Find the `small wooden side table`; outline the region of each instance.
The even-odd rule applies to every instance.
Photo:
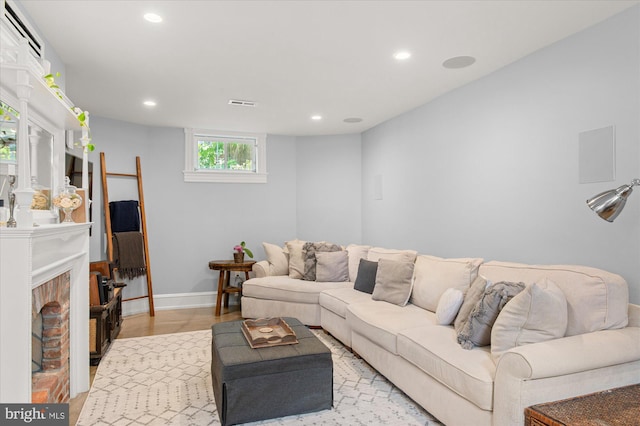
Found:
[[[246,261],[241,263],[237,263],[232,260],[213,260],[209,262],[209,268],[213,270],[220,270],[219,275],[216,306],[214,315],[219,316],[221,312],[222,300],[224,294],[224,299],[225,307],[229,307],[229,293],[237,293],[241,297],[241,288],[231,287],[230,282],[231,271],[241,272],[245,272],[245,278],[249,280],[249,274],[255,261]]]
[[[525,426],[552,426],[591,425],[608,425],[631,426],[638,425],[640,420],[640,384],[631,385],[550,403],[539,404],[525,409]]]

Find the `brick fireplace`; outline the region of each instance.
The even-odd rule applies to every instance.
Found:
[[[69,386],[70,381],[69,372],[69,305],[70,273],[66,272],[37,287],[32,292],[32,403],[63,403],[68,402],[70,397]]]
[[[0,327],[2,342],[0,346],[0,403],[66,402],[89,389],[89,231],[90,223],[44,225],[31,228],[0,228]],[[36,330],[40,329],[39,344],[33,340],[35,318]],[[36,360],[36,373],[33,367],[34,353]]]

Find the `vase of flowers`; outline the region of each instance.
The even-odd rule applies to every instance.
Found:
[[[233,250],[234,260],[235,263],[243,263],[244,261],[244,257],[245,253],[251,258],[253,258],[253,253],[247,247],[246,249],[246,245],[244,241],[241,242],[241,243],[235,246],[234,246]]]
[[[65,187],[61,189],[58,195],[53,200],[53,205],[64,211],[64,218],[63,223],[73,223],[72,214],[73,211],[82,205],[82,197],[76,193],[76,187],[71,185],[70,182],[69,177],[65,177]]]

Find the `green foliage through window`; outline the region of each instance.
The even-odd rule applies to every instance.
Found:
[[[207,138],[198,138],[197,144],[198,152],[198,169],[211,170],[226,170],[255,171],[255,141],[251,140],[243,140],[220,138],[211,139]]]

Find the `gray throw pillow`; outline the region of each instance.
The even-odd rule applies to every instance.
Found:
[[[380,258],[378,262],[375,285],[372,295],[372,299],[384,301],[404,307],[407,303],[411,294],[414,263],[398,261]]]
[[[349,277],[348,262],[348,253],[342,249],[341,251],[329,252],[316,252],[316,282],[341,282],[348,281]]]
[[[490,282],[479,274],[472,283],[465,293],[463,303],[459,310],[459,311],[454,322],[454,326],[456,333],[460,333],[472,310],[477,303],[482,297],[486,288],[490,285]]]
[[[354,289],[365,293],[372,294],[375,286],[376,280],[376,275],[378,267],[378,262],[370,261],[364,259],[360,259],[360,261],[356,278],[354,285]]]
[[[507,303],[510,300],[525,288],[525,284],[521,282],[517,283],[507,282],[499,282],[492,285],[486,289],[482,297],[477,303],[472,310],[467,321],[458,334],[457,340],[464,349],[471,349],[475,346],[486,346],[491,344],[491,332],[493,325],[502,309]]]
[[[316,252],[325,252],[342,251],[341,247],[335,244],[323,242],[306,242],[303,246],[304,270],[302,278],[303,280],[316,281]]]

